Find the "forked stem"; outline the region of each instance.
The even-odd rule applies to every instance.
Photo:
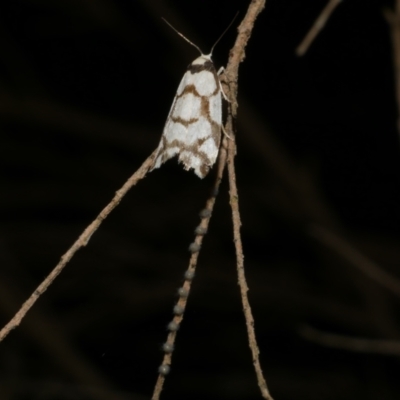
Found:
[[[152,400],[159,400],[165,379],[166,375],[169,373],[177,331],[183,319],[188,297],[190,293],[192,280],[194,276],[203,239],[209,225],[225,167],[227,156],[226,147],[227,140],[225,137],[222,144],[218,161],[217,174],[210,196],[207,200],[204,209],[200,212],[201,221],[195,231],[196,234],[194,242],[188,247],[192,254],[189,264],[184,276],[185,280],[183,285],[178,291],[179,299],[174,308],[174,315],[173,319],[168,325],[169,334],[166,341],[163,346],[164,356],[161,366],[159,368],[159,373],[153,393]]]

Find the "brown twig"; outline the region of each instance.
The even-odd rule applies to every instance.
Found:
[[[265,0],[253,0],[249,6],[248,10],[243,20],[238,29],[238,35],[235,43],[230,53],[229,61],[226,69],[225,78],[229,88],[230,114],[228,117],[226,129],[232,140],[229,141],[228,152],[228,169],[230,192],[230,203],[232,211],[233,227],[233,231],[237,262],[238,282],[240,287],[242,303],[247,330],[249,343],[258,384],[263,398],[268,400],[272,400],[265,380],[262,371],[259,359],[259,350],[256,339],[254,327],[254,320],[247,294],[248,290],[244,269],[244,258],[240,230],[241,225],[238,198],[234,160],[236,153],[236,145],[233,124],[237,116],[237,107],[238,73],[239,65],[243,60],[245,56],[245,48],[252,32],[256,18],[263,9],[265,5]]]
[[[245,59],[245,48],[252,32],[256,18],[261,12],[265,6],[266,0],[252,0],[245,16],[238,28],[238,35],[234,45],[230,52],[230,56],[225,73],[226,79],[228,83],[229,89],[230,111],[234,120],[236,119],[238,106],[237,101],[238,79],[238,71],[240,63]],[[233,132],[232,126],[231,128],[232,134]]]
[[[389,274],[371,260],[361,253],[345,240],[328,229],[316,224],[311,224],[307,232],[318,241],[331,248],[347,260],[366,275],[396,295],[400,297],[400,280]]]
[[[102,222],[120,202],[127,192],[143,178],[144,178],[152,164],[155,154],[155,150],[145,161],[141,166],[116,193],[114,197],[111,201],[100,213],[96,218],[84,231],[75,242],[61,258],[60,262],[56,266],[46,278],[42,282],[31,295],[23,304],[20,309],[8,323],[4,326],[0,332],[0,342],[8,335],[10,331],[18,326],[27,313],[39,298],[47,289],[61,272],[66,265],[80,248],[86,246],[94,232],[96,231]]]
[[[259,388],[264,399],[272,400],[261,367],[259,359],[259,350],[255,334],[254,325],[254,320],[247,294],[248,290],[244,268],[244,258],[240,230],[241,223],[238,200],[238,196],[234,163],[234,158],[236,147],[236,145],[233,140],[230,144],[228,152],[228,169],[230,192],[230,203],[232,211],[233,226],[234,240],[236,253],[237,265],[238,281],[240,289],[243,308],[247,329],[249,344],[251,351]]]
[[[181,294],[174,310],[185,310],[190,291],[192,278],[195,272],[200,251],[204,235],[207,231],[214,207],[216,199],[222,179],[227,157],[226,146],[227,139],[224,138],[219,157],[218,162],[216,179],[209,198],[207,199],[206,204],[201,213],[202,219],[195,232],[197,233],[194,240],[189,249],[193,252],[189,262],[188,268],[185,274],[185,281],[179,292]],[[177,332],[177,329],[170,329],[165,345],[164,343],[165,354],[160,368],[160,372],[152,396],[152,400],[158,400],[160,396],[165,378],[171,364],[172,357],[172,353]],[[183,313],[175,313],[172,323],[174,327],[179,327],[183,319],[184,314]]]
[[[323,29],[331,15],[335,9],[343,0],[330,0],[315,21],[311,28],[296,49],[295,52],[297,56],[303,56],[306,52],[322,29]]]
[[[386,355],[400,356],[400,342],[393,340],[369,339],[353,337],[324,332],[315,329],[307,325],[304,325],[299,330],[299,334],[304,338],[312,342],[325,346],[352,351],[355,352],[370,353]]]

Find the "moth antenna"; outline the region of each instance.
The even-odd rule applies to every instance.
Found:
[[[228,30],[230,28],[237,17],[238,16],[238,12],[237,12],[227,27],[213,45],[211,49],[210,54],[212,54],[215,46],[222,38]]]
[[[163,21],[168,25],[180,36],[185,40],[199,51],[202,56],[203,54],[203,53],[199,47],[193,43],[181,33],[174,27],[164,18],[162,16]]]

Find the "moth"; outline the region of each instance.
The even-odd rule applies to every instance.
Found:
[[[212,47],[210,53],[206,55],[194,44],[164,20],[169,25],[182,37],[202,54],[190,64],[180,83],[165,124],[162,136],[156,154],[152,170],[158,168],[165,162],[178,154],[178,161],[183,164],[185,170],[193,169],[196,175],[201,178],[205,177],[217,159],[221,139],[222,121],[222,94],[226,100],[219,78],[211,58],[213,49],[233,22],[228,27]]]

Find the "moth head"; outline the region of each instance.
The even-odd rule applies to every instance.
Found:
[[[211,58],[211,54],[206,55],[202,54],[201,56],[194,60],[191,64],[192,65],[203,65],[208,62],[212,62]]]

